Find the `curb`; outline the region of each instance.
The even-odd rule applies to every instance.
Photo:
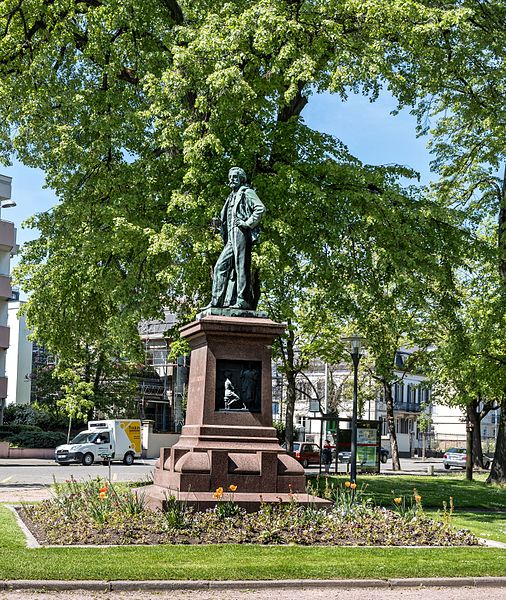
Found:
[[[189,581],[178,580],[166,581],[160,580],[138,581],[84,581],[40,580],[8,580],[0,582],[0,591],[24,590],[47,591],[57,591],[80,590],[108,592],[119,591],[163,591],[186,590],[217,590],[238,589],[238,586],[254,589],[277,589],[324,588],[332,589],[391,588],[422,588],[467,587],[484,588],[488,587],[501,588],[506,588],[506,577],[491,577],[465,578],[414,578],[381,580],[371,579],[358,580],[354,579],[346,580],[262,580],[218,581],[201,580]]]

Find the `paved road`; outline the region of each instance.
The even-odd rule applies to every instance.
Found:
[[[99,477],[108,477],[108,468],[101,465],[94,465],[87,467],[80,465],[70,465],[60,466],[51,460],[41,459],[0,459],[0,486],[44,486],[51,485],[54,481],[63,482],[73,476],[78,479],[83,479]],[[117,481],[136,481],[149,479],[153,472],[155,459],[139,460],[131,466],[125,466],[120,463],[113,463],[111,467],[112,480]],[[403,459],[401,463],[404,471],[395,474],[411,473],[424,474],[432,467],[435,474],[447,473],[442,464],[442,459],[432,459],[425,461],[418,459]],[[381,466],[381,474],[394,474],[390,460],[385,464]],[[311,467],[305,471],[309,474],[314,474],[318,472],[318,467]],[[346,465],[339,464],[339,472],[343,475],[346,471]],[[461,469],[453,469],[452,473],[460,473]]]
[[[87,467],[80,465],[58,465],[53,460],[35,459],[0,459],[0,484],[12,486],[17,485],[51,485],[54,480],[61,482],[68,480],[72,476],[77,479],[101,477],[108,477],[108,466],[94,465]],[[111,478],[116,481],[136,481],[150,478],[154,468],[155,459],[135,461],[133,465],[127,466],[120,463],[111,463]]]
[[[109,592],[76,591],[52,592],[31,592],[18,590],[10,592],[0,592],[0,600],[110,600],[145,600],[149,598],[164,600],[284,600],[295,597],[299,600],[385,600],[431,600],[442,597],[446,600],[475,600],[478,594],[489,600],[504,600],[505,589],[492,587],[420,588],[364,588],[346,589],[345,584],[339,589],[325,587],[321,588],[301,588],[297,590],[277,588],[264,590],[248,588],[248,582],[239,582],[237,588],[232,590],[181,590],[165,592],[144,591],[122,592],[117,591]]]
[[[415,474],[420,475],[429,474],[429,471],[435,474],[463,473],[463,470],[459,468],[453,468],[448,471],[444,467],[442,458],[432,458],[424,460],[417,458],[409,459],[403,458],[401,461],[402,472],[394,472],[392,469],[392,460],[389,458],[385,464],[380,464],[380,473],[389,475]],[[345,474],[347,465],[339,463],[338,468],[339,474]],[[319,473],[318,467],[313,466],[306,470],[307,473]],[[331,472],[335,473],[335,462],[331,467]]]
[[[51,485],[54,481],[63,482],[72,476],[78,479],[83,479],[99,477],[108,477],[108,467],[100,465],[94,465],[87,467],[80,465],[70,465],[60,466],[51,460],[41,459],[0,459],[0,487],[45,486]],[[111,467],[111,473],[113,481],[139,481],[151,478],[154,469],[155,459],[138,460],[131,466],[125,466],[120,463],[113,463]],[[418,459],[401,459],[403,472],[393,472],[390,458],[386,464],[381,465],[381,474],[427,474],[429,469],[433,469],[435,474],[449,473],[443,468],[442,459],[429,459],[425,461]],[[307,474],[313,474],[318,473],[318,467],[312,467],[306,470]],[[339,473],[344,475],[347,466],[339,463]],[[450,473],[461,473],[461,469],[452,469]],[[334,472],[334,465],[331,471]]]
[[[80,465],[70,465],[60,466],[51,460],[37,459],[0,459],[0,502],[11,501],[36,500],[48,498],[51,494],[49,488],[55,480],[61,483],[73,477],[78,480],[86,480],[92,478],[100,477],[104,479],[109,478],[108,466],[94,465],[87,467]],[[138,461],[128,467],[120,463],[112,463],[111,468],[111,481],[142,481],[151,480],[153,475],[155,459]]]

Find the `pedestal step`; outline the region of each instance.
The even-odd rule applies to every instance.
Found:
[[[332,502],[306,493],[244,493],[238,492],[232,493],[225,490],[221,499],[214,498],[214,492],[183,492],[156,485],[152,485],[135,489],[134,492],[145,497],[148,507],[154,510],[158,509],[165,510],[170,497],[174,497],[178,501],[195,510],[203,511],[212,508],[219,502],[232,501],[248,512],[254,512],[259,510],[263,504],[286,504],[295,503],[320,509],[327,509],[332,506]]]

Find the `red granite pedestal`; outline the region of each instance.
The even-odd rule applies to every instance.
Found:
[[[326,505],[325,501],[306,494],[304,470],[298,462],[281,448],[272,424],[272,397],[271,346],[274,339],[284,331],[284,327],[266,318],[233,317],[210,315],[181,328],[181,336],[187,339],[191,348],[190,371],[186,420],[179,440],[172,448],[163,448],[155,468],[154,485],[145,489],[148,506],[162,508],[169,495],[203,510],[217,501],[213,496],[217,488],[224,488],[224,499],[229,499],[229,485],[238,486],[233,500],[248,510],[256,510],[262,502],[289,502],[296,498],[297,502]],[[231,365],[254,364],[259,376],[255,405],[251,411],[245,408],[228,410],[223,406],[219,389],[222,365]]]

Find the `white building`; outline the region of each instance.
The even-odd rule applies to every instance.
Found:
[[[400,370],[396,373],[397,382],[392,385],[395,424],[398,444],[401,457],[421,455],[424,447],[436,450],[445,450],[451,446],[466,447],[466,424],[465,413],[462,408],[445,406],[433,402],[430,389],[426,384],[427,378],[422,374],[405,372],[402,368],[411,351],[401,347],[395,359]],[[297,395],[294,414],[295,435],[299,440],[320,443],[321,417],[323,413],[337,413],[340,418],[351,418],[351,390],[353,376],[350,365],[345,363],[332,367],[326,367],[322,361],[314,360],[306,372],[297,379]],[[361,381],[362,387],[370,387],[370,393],[365,393],[362,405],[359,409],[359,417],[368,420],[382,420],[382,445],[389,448],[389,438],[386,419],[386,407],[381,389],[375,388],[373,381],[367,382]],[[494,409],[482,420],[481,427],[483,448],[487,451],[494,450],[498,427],[499,411]],[[283,379],[273,368],[273,420],[284,421],[285,417]],[[426,433],[421,431],[419,420],[422,411],[426,414],[429,422]],[[329,437],[328,430],[324,430],[323,436]]]
[[[32,371],[32,343],[28,338],[29,332],[26,325],[26,319],[24,315],[19,316],[19,309],[23,303],[17,299],[8,302],[8,324],[10,331],[10,345],[6,355],[6,371],[9,381],[6,404],[29,404],[31,396],[31,380],[30,375]],[[14,297],[16,298],[16,292],[14,292]]]
[[[433,404],[431,408],[431,416],[433,435],[433,443],[434,447],[444,450],[454,446],[466,448],[466,417],[464,409],[460,407],[447,406],[440,404]],[[481,425],[482,446],[485,451],[491,452],[495,447],[495,441],[497,437],[499,413],[499,409],[490,411],[482,420]]]
[[[321,423],[318,419],[324,413],[337,413],[340,418],[350,418],[352,410],[351,401],[351,389],[353,382],[353,375],[349,364],[345,363],[328,368],[322,361],[314,360],[307,371],[297,381],[298,394],[295,409],[294,427],[298,438],[318,443],[320,439]],[[397,354],[396,360],[400,370],[396,373],[397,381],[392,387],[396,431],[400,455],[406,457],[420,452],[424,444],[428,444],[428,440],[423,437],[418,427],[418,418],[424,407],[430,406],[430,389],[425,385],[426,377],[418,373],[408,373],[401,370],[410,351],[403,348]],[[364,394],[365,398],[359,410],[359,419],[382,420],[382,445],[389,447],[389,438],[386,419],[386,407],[381,389],[372,380],[362,383],[365,388],[369,388],[369,392]],[[280,421],[284,416],[282,397],[277,390],[282,386],[274,380],[273,400],[273,416]],[[331,437],[324,431],[323,436]]]
[[[8,302],[12,294],[10,272],[10,261],[12,253],[16,251],[16,231],[13,223],[3,219],[2,210],[16,205],[11,199],[11,178],[6,176],[0,175],[0,423],[3,423],[3,412],[5,405],[7,396],[6,353],[9,343],[8,310]]]

